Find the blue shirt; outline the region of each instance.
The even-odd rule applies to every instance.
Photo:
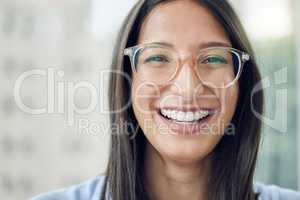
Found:
[[[99,200],[100,194],[103,188],[104,176],[97,176],[97,177],[86,181],[76,185],[71,186],[54,191],[42,194],[35,197],[30,200]],[[254,185],[254,191],[260,193],[259,200],[300,200],[300,192],[276,186],[277,185],[267,185],[260,183],[256,182]]]

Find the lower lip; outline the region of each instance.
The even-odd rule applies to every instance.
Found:
[[[171,132],[170,134],[177,135],[191,136],[200,135],[201,133],[201,129],[207,129],[208,127],[204,125],[209,123],[208,122],[218,113],[216,112],[215,112],[204,119],[194,122],[180,122],[170,119],[170,120],[164,117],[157,111],[156,114],[158,117],[158,122],[160,123],[164,123],[168,127]]]

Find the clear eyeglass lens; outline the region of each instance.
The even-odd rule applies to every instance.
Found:
[[[172,50],[167,48],[155,47],[148,47],[138,51],[136,55],[136,67],[137,71],[140,75],[140,77],[146,81],[151,81],[157,83],[164,83],[170,80],[171,77],[176,73],[177,63],[177,57],[176,52]]]
[[[241,65],[239,54],[230,49],[222,48],[212,48],[201,52],[198,56],[196,61],[197,65],[197,73],[198,77],[202,80],[202,82],[213,87],[225,87],[230,84],[234,81],[237,75]],[[160,84],[165,83],[169,81],[173,78],[177,71],[178,63],[178,54],[173,50],[168,48],[156,47],[147,47],[137,51],[134,60],[137,72],[144,81],[149,81]]]
[[[203,52],[199,55],[197,62],[197,69],[199,78],[205,83],[212,86],[219,87],[225,87],[231,84],[236,78],[241,66],[240,57],[238,53],[232,50],[224,48],[216,48],[214,49],[210,49]]]

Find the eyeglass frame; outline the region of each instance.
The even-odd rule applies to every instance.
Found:
[[[229,83],[223,87],[215,87],[218,88],[225,88],[229,87],[235,83],[239,78],[242,72],[243,67],[246,62],[250,60],[251,56],[247,53],[238,49],[232,47],[218,46],[211,46],[213,47],[202,48],[198,53],[199,56],[202,52],[212,49],[225,49],[234,53],[238,56],[239,60],[239,70],[237,73],[236,77]],[[130,61],[132,70],[135,74],[137,73],[136,64],[134,61],[137,52],[149,46],[154,46],[159,47],[170,48],[175,51],[178,56],[178,51],[175,49],[162,44],[150,43],[143,43],[141,44],[140,44],[125,48],[123,52],[124,55],[129,56]],[[165,81],[164,85],[165,84],[171,81],[175,76],[178,72],[178,69],[180,69],[180,66],[178,66],[178,61],[180,61],[180,58],[177,58],[177,63],[176,70],[169,80]],[[197,72],[197,76],[203,83],[203,80],[199,76]]]

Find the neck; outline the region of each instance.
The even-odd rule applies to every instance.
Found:
[[[151,144],[147,143],[146,145],[145,158],[145,167],[146,189],[148,192],[151,200],[170,200],[168,199],[177,200],[187,199],[192,200],[207,200],[207,188],[209,176],[210,161],[211,159],[209,157],[195,161],[180,161],[167,158],[163,157],[155,150]]]

